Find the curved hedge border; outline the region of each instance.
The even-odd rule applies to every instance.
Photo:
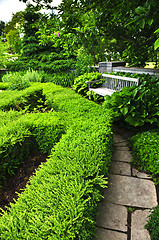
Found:
[[[107,187],[107,179],[103,176],[108,173],[108,169],[110,162],[112,150],[112,134],[111,125],[112,119],[109,111],[106,111],[101,107],[74,93],[72,90],[50,84],[40,84],[43,88],[48,105],[59,113],[60,118],[67,127],[67,131],[53,149],[51,154],[47,162],[41,165],[35,175],[31,178],[30,183],[18,199],[15,204],[11,204],[9,211],[4,213],[0,220],[0,239],[9,239],[52,239],[56,240],[79,239],[91,239],[95,231],[95,217],[97,205],[102,197],[101,188]]]

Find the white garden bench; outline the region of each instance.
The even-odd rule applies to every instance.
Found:
[[[127,87],[134,86],[134,85],[138,86],[139,82],[139,78],[135,78],[125,77],[115,75],[107,74],[102,74],[102,78],[106,80],[105,81],[102,85],[101,87],[97,88],[91,88],[91,84],[94,83],[100,82],[102,80],[98,80],[90,81],[86,82],[88,86],[88,90],[97,93],[99,95],[103,96],[107,95],[111,95],[112,93],[117,91],[121,91],[123,87]]]

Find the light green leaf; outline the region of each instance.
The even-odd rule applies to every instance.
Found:
[[[159,28],[154,32],[155,33],[159,33]]]
[[[149,25],[153,25],[151,24],[155,21],[152,19],[151,18],[148,22]]]
[[[140,15],[146,13],[147,13],[147,8],[139,6],[139,8],[138,6],[135,10],[135,12]]]
[[[155,51],[158,47],[159,49],[159,38],[155,41],[154,46]]]

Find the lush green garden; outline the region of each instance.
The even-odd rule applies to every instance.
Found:
[[[146,75],[133,75],[129,73],[114,73],[122,76],[139,77],[139,86],[123,88],[122,92],[115,92],[111,96],[101,97],[88,89],[86,81],[101,80],[93,85],[96,87],[102,83],[101,74],[96,72],[92,66],[101,61],[113,60],[117,61],[122,59],[128,62],[130,66],[145,66],[146,62],[153,61],[158,65],[158,10],[154,11],[158,3],[154,0],[142,4],[140,0],[133,3],[129,1],[119,1],[117,6],[115,1],[70,2],[63,0],[59,8],[59,15],[54,14],[46,15],[41,13],[40,8],[48,6],[51,1],[41,1],[35,6],[28,4],[25,10],[14,15],[9,23],[0,25],[0,68],[7,68],[8,72],[0,76],[0,137],[0,188],[9,175],[14,175],[19,167],[33,154],[39,152],[47,155],[47,163],[42,163],[30,179],[25,189],[6,211],[2,211],[0,222],[0,239],[92,239],[95,233],[95,218],[98,204],[102,197],[102,188],[107,188],[108,169],[111,161],[113,141],[112,124],[116,123],[134,132],[134,136],[130,140],[130,146],[133,156],[132,164],[151,175],[156,185],[159,185],[159,149],[158,145],[159,137],[159,82],[157,77]],[[159,206],[153,209],[146,226],[150,232],[152,240],[159,240]]]

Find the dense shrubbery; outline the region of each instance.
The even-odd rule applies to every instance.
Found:
[[[60,85],[64,87],[71,87],[73,85],[75,77],[76,76],[74,72],[70,72],[64,73],[66,72],[60,72],[62,73],[51,74],[49,80],[46,75],[44,82],[51,82],[57,85]]]
[[[106,96],[105,99],[105,104],[106,108],[108,108],[112,109],[112,110],[115,122],[116,121],[120,120],[125,122],[129,125],[137,127],[139,127],[147,125],[151,126],[149,125],[159,126],[158,116],[159,108],[158,94],[159,90],[159,82],[157,78],[149,75],[140,75],[140,77],[140,82],[139,86],[127,88],[122,88],[124,89],[120,92],[116,92],[111,95],[113,96]],[[130,77],[130,73],[125,75]],[[135,77],[139,76],[139,75],[131,75]]]
[[[159,183],[159,149],[158,145],[159,141],[159,131],[157,130],[150,130],[136,135],[131,138],[131,144],[133,156],[133,163],[137,166],[142,170],[144,170],[152,175],[153,178],[155,182]]]
[[[7,89],[9,84],[7,83],[0,82],[0,90],[6,90]]]
[[[33,150],[35,151],[39,149],[42,153],[50,153],[51,150],[54,144],[59,141],[60,137],[64,132],[64,126],[61,120],[59,123],[59,118],[57,114],[51,112],[47,113],[25,114],[23,117],[24,111],[18,111],[12,110],[5,112],[1,110],[0,113],[1,118],[0,137],[0,157],[1,161],[0,168],[0,182],[2,181],[6,174],[10,174],[14,173],[16,168],[26,159],[27,159],[32,151]],[[40,96],[38,93],[36,97],[36,93],[39,89],[34,87],[34,92],[32,89],[32,95],[27,96],[27,102],[29,106],[30,111],[35,108],[35,105],[38,101],[37,97]],[[17,99],[14,92],[9,91],[10,95],[15,105],[12,105],[13,109],[16,105],[18,100],[19,107],[24,104],[25,92],[22,92],[20,97]]]
[[[0,109],[3,110],[7,111],[11,109],[13,109],[20,110],[25,108],[26,107],[29,109],[27,110],[32,110],[33,108],[37,106],[39,99],[43,99],[42,88],[43,87],[37,86],[33,86],[21,91],[12,91],[10,90],[6,91],[2,91],[0,94]]]
[[[79,93],[85,95],[86,95],[88,91],[88,86],[86,82],[89,81],[99,80],[101,77],[101,73],[94,72],[92,73],[86,73],[77,77],[76,79],[75,77],[74,84],[72,87],[73,89],[74,90]],[[98,83],[101,84],[101,83],[102,82]]]
[[[107,179],[103,176],[108,173],[108,169],[111,157],[112,145],[111,117],[109,110],[107,112],[101,107],[76,94],[70,89],[65,89],[60,86],[57,86],[51,83],[34,83],[34,88],[37,84],[44,88],[44,93],[48,107],[59,113],[49,113],[46,118],[46,123],[49,133],[44,135],[44,139],[47,139],[48,134],[56,133],[56,127],[52,132],[48,125],[48,118],[53,124],[57,122],[48,115],[52,114],[58,117],[67,128],[67,131],[53,149],[50,157],[38,170],[31,180],[25,191],[21,194],[18,200],[4,213],[0,219],[0,239],[46,239],[50,238],[62,240],[71,239],[92,239],[95,229],[95,217],[97,204],[102,197],[101,189],[107,185]],[[42,151],[46,146],[42,139],[43,131],[44,118],[37,114],[29,114],[26,116],[20,116],[16,121],[21,123],[25,122],[27,127],[31,122],[34,129],[34,124],[38,126],[37,130],[33,134],[41,143]],[[60,129],[64,130],[61,125]]]
[[[5,82],[9,83],[8,88],[10,90],[22,90],[29,87],[30,85],[29,79],[27,78],[23,78],[25,77],[21,75],[17,72],[15,73],[6,74],[2,77],[2,81]]]

